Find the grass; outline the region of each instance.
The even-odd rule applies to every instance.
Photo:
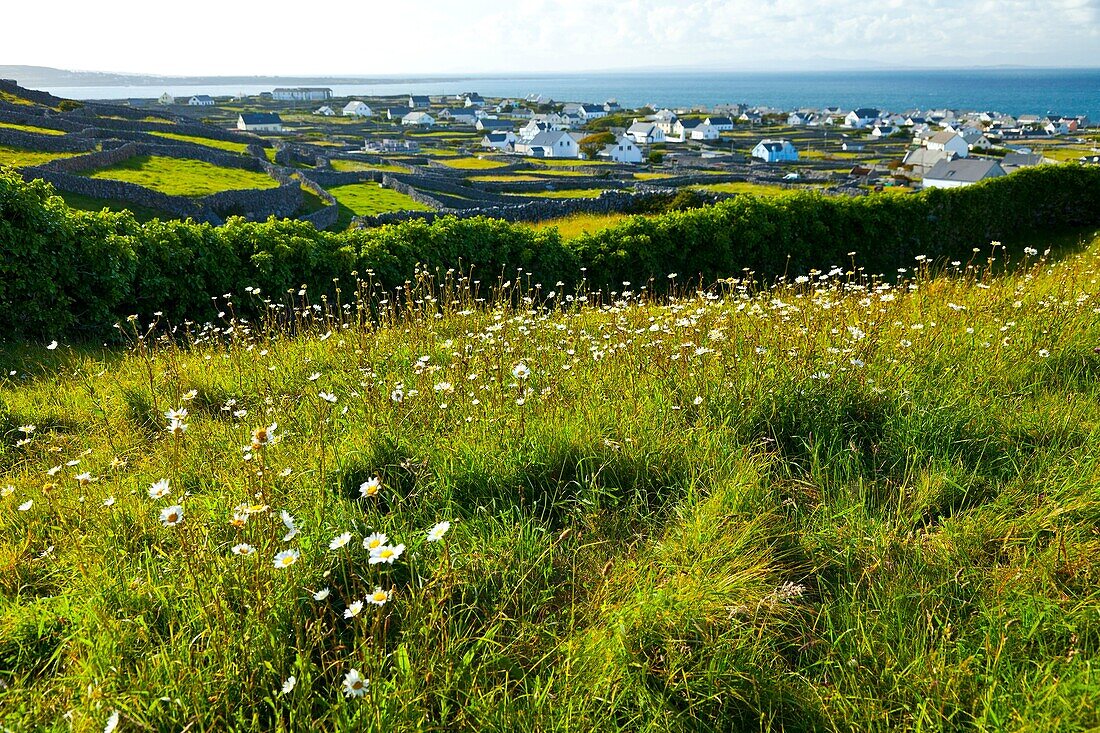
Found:
[[[50,161],[62,158],[73,157],[81,153],[49,152],[39,152],[0,144],[0,164],[20,168],[41,165]]]
[[[332,170],[344,172],[374,170],[384,172],[407,172],[408,168],[403,166],[388,164],[374,164],[356,161],[337,159],[330,160]]]
[[[703,185],[691,187],[697,190],[719,193],[741,193],[765,196],[775,196],[788,195],[797,191],[799,189],[790,189],[780,186],[737,181],[731,182]]]
[[[118,200],[103,199],[69,192],[57,191],[57,195],[61,196],[67,205],[73,209],[96,212],[106,209],[112,211],[120,211],[129,210],[140,223],[156,219],[167,220],[177,218],[176,216],[150,208]]]
[[[197,198],[227,190],[274,188],[278,186],[277,182],[265,174],[241,169],[219,167],[202,161],[156,156],[136,156],[116,165],[85,174],[91,177],[122,181],[137,184],[166,194]]]
[[[294,730],[478,731],[965,730],[1086,731],[1100,726],[1095,668],[1100,661],[1099,445],[1100,239],[1081,251],[1018,259],[999,277],[984,271],[986,253],[934,276],[925,263],[883,281],[836,268],[779,288],[733,281],[711,290],[686,283],[671,299],[638,297],[639,283],[604,295],[527,290],[482,272],[477,294],[415,281],[404,300],[369,283],[341,283],[348,308],[292,294],[276,322],[224,320],[173,345],[146,337],[129,349],[8,343],[0,352],[0,488],[0,640],[0,725],[13,729],[100,730],[116,710],[123,730],[289,731]],[[404,551],[393,563],[371,563],[363,542],[377,531]],[[370,681],[361,698],[344,696],[352,670]]]
[[[470,176],[467,180],[474,182],[492,183],[495,182],[525,182],[542,181],[546,179],[538,176],[523,174],[500,174],[496,175],[484,175]]]
[[[577,198],[598,198],[606,189],[593,188],[595,189],[565,189],[553,191],[543,191],[525,192],[521,194],[513,194],[542,198],[560,199]]]
[[[538,158],[540,159],[528,159],[528,161],[538,166],[548,167],[571,166],[579,166],[598,167],[616,165],[610,161],[592,160],[566,159]]]
[[[354,216],[365,216],[401,210],[430,210],[430,208],[399,192],[383,187],[379,184],[369,182],[332,187],[327,189],[337,200],[340,206],[339,228],[346,228]]]
[[[561,218],[542,221],[529,225],[536,230],[556,228],[563,238],[569,239],[584,233],[594,233],[614,226],[630,218],[632,215],[621,213],[611,213],[607,214],[575,214]]]
[[[1082,157],[1097,154],[1088,146],[1050,146],[1052,147],[1039,148],[1035,150],[1046,158],[1060,162],[1076,162]]]
[[[153,131],[148,134],[150,134],[165,138],[201,145],[229,152],[238,153],[242,154],[247,152],[247,144],[180,134],[157,131]]]
[[[466,158],[457,158],[440,161],[442,164],[452,168],[466,170],[481,170],[507,167],[509,163],[475,157],[468,157]]]
[[[63,131],[29,125],[25,125],[13,123],[0,122],[0,128],[12,129],[29,133],[50,135],[59,136],[67,134]]]

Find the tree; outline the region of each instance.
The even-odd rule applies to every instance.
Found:
[[[589,159],[595,159],[603,147],[614,142],[616,138],[609,132],[608,131],[593,134],[581,139],[579,145],[581,152]]]

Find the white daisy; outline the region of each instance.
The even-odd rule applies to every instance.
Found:
[[[161,523],[166,527],[173,527],[182,522],[184,514],[182,506],[178,505],[172,505],[161,510],[159,515]]]
[[[427,541],[430,542],[434,542],[441,541],[450,528],[450,521],[444,521],[437,524],[428,532]]]
[[[120,714],[118,710],[114,710],[107,720],[102,733],[114,733],[118,726],[120,721]]]
[[[33,500],[28,500],[22,504],[18,506],[18,510],[22,512],[28,511],[33,505]]]
[[[373,552],[375,550],[388,542],[388,537],[383,533],[373,533],[365,538],[363,541],[363,548]]]
[[[376,587],[374,591],[368,595],[367,600],[374,605],[381,606],[385,604],[390,598],[390,593],[384,590],[380,587]]]
[[[361,697],[365,695],[370,681],[362,678],[356,669],[352,668],[346,674],[343,681],[344,694],[348,697]]]
[[[330,550],[337,550],[345,546],[350,542],[351,536],[350,532],[345,532],[330,540],[329,546]]]
[[[245,556],[253,554],[256,551],[254,547],[246,543],[240,543],[233,546],[232,549],[233,554],[240,556]]]
[[[369,564],[387,563],[392,565],[397,558],[402,554],[405,548],[404,544],[400,544],[396,546],[383,545],[371,551],[369,560]]]
[[[344,611],[343,615],[345,619],[349,619],[359,615],[363,607],[363,601],[359,600],[356,600],[351,603],[348,606]]]
[[[279,552],[274,559],[274,567],[282,569],[287,568],[296,563],[300,557],[300,553],[294,549],[289,549]]]
[[[359,490],[361,497],[374,497],[378,495],[381,487],[381,482],[379,478],[375,477],[365,482],[360,485]]]
[[[283,536],[282,541],[287,542],[291,540],[299,534],[299,530],[294,519],[287,511],[283,510],[281,513],[281,520],[288,530],[288,532]]]
[[[167,496],[170,492],[169,483],[169,479],[162,479],[154,484],[148,489],[148,494],[151,499],[159,499]]]
[[[294,675],[290,675],[283,683],[281,689],[281,694],[286,695],[293,691],[296,685],[296,678]]]
[[[330,587],[326,587],[312,594],[313,599],[317,601],[322,601],[326,599],[329,595],[331,591]]]

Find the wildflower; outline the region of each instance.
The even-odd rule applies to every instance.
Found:
[[[698,406],[702,404],[704,400],[701,396],[696,396],[693,401],[693,405]]]
[[[349,604],[347,608],[344,611],[343,615],[345,619],[349,619],[359,615],[364,605],[362,600],[356,600]]]
[[[169,422],[174,421],[181,421],[187,417],[188,413],[186,409],[182,408],[178,409],[170,409],[164,413],[165,417]]]
[[[403,402],[404,397],[404,393],[400,389],[396,389],[391,392],[390,397],[393,402],[398,403]]]
[[[352,668],[345,675],[343,682],[344,693],[346,697],[361,697],[365,695],[370,681],[362,678],[356,669]]]
[[[81,485],[85,485],[91,482],[92,478],[90,473],[85,472],[77,475],[73,478]]]
[[[104,500],[103,505],[105,507],[110,507],[115,504],[116,500],[114,496],[110,496]]]
[[[274,567],[282,569],[289,567],[297,562],[300,557],[300,553],[294,549],[289,549],[279,552],[274,559]]]
[[[287,511],[283,510],[281,513],[281,520],[288,530],[281,541],[288,542],[298,535],[300,531],[294,519]]]
[[[373,533],[365,538],[363,541],[363,548],[372,552],[386,544],[388,540],[387,534],[379,533]]]
[[[330,550],[336,550],[345,546],[350,542],[351,536],[350,532],[344,532],[331,540],[329,544]]]
[[[291,474],[292,470],[291,468],[287,467],[280,472],[279,476],[284,478],[289,476]]]
[[[14,493],[15,487],[10,484],[0,488],[0,498],[5,498],[9,496]]]
[[[438,392],[445,392],[450,393],[454,391],[453,385],[449,382],[443,381],[445,382],[440,382],[434,385],[433,389]]]
[[[120,719],[120,715],[118,710],[114,710],[108,718],[102,733],[114,733],[118,726]]]
[[[187,402],[192,400],[196,398],[198,393],[196,389],[192,389],[185,393],[181,397],[181,401]]]
[[[233,514],[229,524],[238,529],[243,528],[246,524],[250,515],[245,511],[236,510]]]
[[[160,522],[166,527],[173,527],[179,524],[183,519],[183,508],[179,505],[174,505],[165,508],[160,511]]]
[[[372,550],[369,560],[369,564],[389,563],[391,566],[397,558],[403,553],[405,546],[402,544],[396,546],[384,545]]]
[[[318,372],[313,372],[309,377],[307,377],[308,381],[316,381],[320,378],[321,374]]]
[[[49,350],[55,350],[58,346],[58,342],[54,339],[46,348]]]
[[[327,402],[334,404],[337,400],[337,398],[334,394],[322,391],[317,394],[321,399]]]
[[[171,421],[167,427],[166,430],[174,436],[178,438],[183,436],[183,434],[188,430],[188,424],[177,419]]]
[[[270,426],[254,429],[252,436],[252,443],[253,447],[257,447],[269,444],[274,441],[274,434],[278,424],[273,422]]]
[[[253,554],[255,551],[254,547],[246,543],[240,543],[233,546],[232,549],[233,554],[240,556],[245,556]]]
[[[530,375],[530,369],[523,363],[521,362],[514,367],[513,366],[512,373],[513,377],[520,379],[527,379]]]
[[[374,605],[381,606],[385,604],[390,598],[390,593],[384,590],[380,587],[376,587],[374,591],[367,597],[367,600]]]
[[[280,691],[282,695],[286,695],[293,691],[296,685],[296,678],[294,675],[290,675],[283,683]]]
[[[450,528],[450,521],[443,521],[438,523],[428,532],[427,541],[430,542],[434,542],[441,541]]]
[[[326,599],[329,595],[331,591],[330,587],[326,587],[312,594],[313,599],[317,601],[322,601]]]
[[[161,480],[153,484],[148,491],[148,494],[151,499],[159,499],[167,496],[170,492],[169,483],[169,479],[161,479]]]
[[[23,425],[18,428],[18,430],[26,435],[33,433],[36,429],[36,425]]]
[[[1038,351],[1038,355],[1043,358],[1045,358],[1049,357],[1050,352],[1046,349],[1041,349]]]
[[[18,510],[22,512],[28,511],[33,505],[33,500],[29,500],[18,506]]]
[[[361,497],[365,498],[370,497],[376,497],[379,493],[381,486],[381,482],[378,477],[374,477],[360,485],[359,490]]]

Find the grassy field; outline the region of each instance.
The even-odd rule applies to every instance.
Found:
[[[361,183],[334,187],[327,189],[337,200],[340,205],[339,228],[346,228],[354,216],[365,216],[400,210],[430,210],[428,207],[403,194],[374,183]]]
[[[421,731],[1096,730],[1100,642],[1100,417],[1100,239],[1082,251],[1020,255],[997,277],[982,271],[993,248],[932,277],[926,262],[885,279],[865,279],[842,264],[776,288],[731,281],[712,291],[685,284],[672,300],[639,297],[640,282],[583,302],[546,284],[528,292],[484,272],[476,294],[415,283],[405,302],[364,282],[351,309],[314,312],[304,296],[292,295],[294,335],[260,323],[222,323],[174,346],[147,337],[128,350],[9,343],[0,353],[0,721],[8,729],[259,731],[334,730]]]
[[[166,220],[177,218],[173,215],[146,207],[122,201],[97,198],[69,192],[58,191],[57,195],[61,196],[70,208],[94,212],[98,212],[107,209],[111,211],[121,211],[128,210],[133,213],[136,220],[140,222],[145,222],[155,218]]]
[[[476,157],[469,157],[465,158],[457,158],[440,161],[443,165],[457,169],[470,170],[483,170],[507,167],[508,163]]]
[[[86,174],[91,177],[130,182],[167,194],[197,198],[226,190],[275,188],[279,185],[276,181],[265,174],[241,169],[225,168],[206,163],[201,161],[157,156],[136,156],[121,163]]]
[[[346,172],[351,171],[375,170],[383,172],[407,172],[408,168],[402,166],[390,164],[374,164],[356,161],[332,159],[330,163],[333,170]]]
[[[17,168],[41,165],[52,160],[76,156],[81,153],[47,152],[33,151],[6,145],[0,145],[0,164]]]
[[[467,179],[472,182],[483,182],[487,183],[498,182],[528,182],[545,180],[545,178],[537,176],[525,174],[499,174],[497,175],[483,175],[471,176]]]
[[[568,239],[584,233],[593,233],[614,226],[631,217],[631,215],[622,213],[611,213],[609,214],[576,214],[565,217],[529,224],[533,229],[538,230],[556,228],[563,237]]]
[[[247,153],[247,144],[213,139],[166,132],[154,131],[149,134],[161,137],[205,146],[229,152],[240,153]]]
[[[797,189],[790,189],[775,185],[762,184],[744,181],[731,182],[693,186],[691,187],[696,190],[720,193],[745,193],[765,196],[788,195],[797,191]]]
[[[563,199],[568,198],[597,198],[607,189],[595,188],[589,189],[565,189],[553,191],[543,191],[525,192],[521,194],[513,194],[516,195],[529,196],[541,198]]]
[[[12,129],[24,132],[49,135],[60,136],[66,134],[64,131],[28,125],[0,122],[0,128]]]

